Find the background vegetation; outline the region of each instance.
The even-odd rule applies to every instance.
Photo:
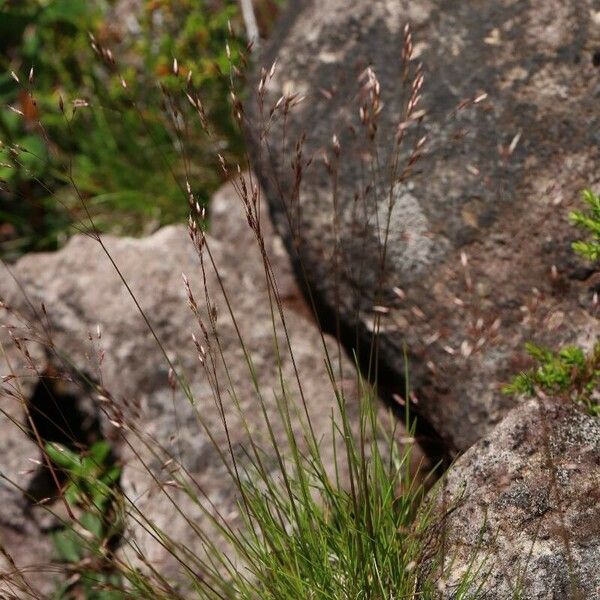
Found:
[[[0,229],[0,242],[4,258],[13,258],[26,251],[56,249],[83,219],[82,195],[99,229],[122,234],[144,234],[166,223],[186,219],[189,209],[182,189],[184,168],[190,169],[198,188],[193,190],[196,199],[205,202],[220,183],[215,148],[227,159],[237,159],[243,144],[230,116],[227,73],[231,62],[236,65],[241,38],[229,34],[230,20],[234,31],[243,31],[236,0],[88,0],[84,2],[65,0],[0,0]],[[185,148],[178,127],[191,107],[166,95],[191,85],[200,91],[212,132],[210,141],[199,131],[185,131]],[[263,0],[257,11],[262,30],[268,30],[277,10],[274,0]],[[112,51],[116,62],[98,60],[91,43],[93,38]],[[174,58],[182,65],[178,78],[173,72]],[[229,39],[230,58],[225,49]]]

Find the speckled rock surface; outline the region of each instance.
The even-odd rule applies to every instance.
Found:
[[[240,523],[235,487],[200,420],[223,450],[229,442],[241,466],[246,463],[248,442],[241,416],[233,405],[234,391],[249,428],[266,449],[265,465],[276,468],[257,396],[237,333],[206,253],[208,290],[217,309],[217,331],[229,374],[229,379],[217,351],[216,337],[209,336],[216,361],[212,375],[201,366],[191,333],[208,349],[201,330],[189,308],[181,272],[187,274],[206,327],[209,322],[203,302],[203,279],[198,258],[184,226],[169,226],[144,239],[104,237],[104,242],[145,312],[170,359],[190,385],[194,400],[191,404],[179,387],[171,388],[168,363],[111,264],[96,241],[77,235],[58,253],[23,257],[13,270],[35,308],[45,304],[54,347],[92,379],[103,384],[112,401],[96,401],[97,408],[118,423],[124,420],[112,407],[122,409],[128,429],[114,429],[107,418],[103,419],[104,434],[119,448],[124,465],[123,488],[133,506],[127,539],[120,552],[137,565],[137,550],[157,571],[181,584],[181,565],[149,531],[150,522],[190,551],[188,558],[201,554],[201,539],[190,524],[212,532],[206,513],[174,481],[183,474],[178,464],[186,468],[205,507],[220,513],[232,527]],[[232,185],[227,185],[212,200],[208,249],[218,268],[258,380],[280,449],[285,452],[286,438],[282,421],[277,416],[275,395],[282,395],[263,267],[255,241]],[[324,361],[321,336],[298,291],[284,246],[264,212],[261,225],[286,317],[289,335],[316,437],[323,440],[323,461],[333,469],[333,447],[327,443],[335,398]],[[294,412],[299,406],[300,397],[281,325],[277,325],[277,339],[281,354],[282,374]],[[28,312],[28,307],[17,287],[6,278],[0,287],[9,306]],[[352,361],[342,355],[343,372],[337,381],[351,396],[355,393],[356,375]],[[228,420],[229,441],[215,403],[214,386],[218,384]],[[333,357],[337,356],[336,344],[326,336]],[[294,419],[294,426],[300,434],[300,419]],[[50,349],[46,360],[55,362]]]
[[[25,417],[23,400],[33,395],[39,377],[33,366],[44,362],[44,349],[30,336],[28,340],[20,342],[23,351],[18,350],[11,339],[7,325],[22,326],[16,315],[9,315],[0,307],[0,542],[8,555],[0,554],[0,598],[25,598],[36,592],[42,597],[51,597],[58,581],[64,580],[64,572],[57,563],[51,562],[55,554],[52,542],[46,535],[49,516],[44,508],[34,506],[30,500],[31,496],[41,498],[46,494],[39,484],[47,481],[47,472],[40,463],[41,453]],[[18,577],[14,567],[23,570],[24,578]]]
[[[600,424],[600,420],[587,415],[570,405],[550,399],[534,399],[514,408],[498,426],[459,458],[451,468],[434,498],[435,506],[433,525],[426,546],[423,573],[437,574],[438,592],[434,597],[449,600],[456,597],[456,586],[462,575],[469,570],[474,576],[474,588],[482,584],[482,600],[507,600],[517,597],[526,600],[586,600],[600,597]],[[520,588],[521,596],[513,596]]]
[[[43,524],[44,512],[43,508],[35,509],[24,495],[32,489],[36,472],[34,461],[40,460],[38,446],[11,420],[22,421],[22,407],[18,400],[6,394],[4,386],[0,391],[0,399],[2,410],[0,417],[0,517],[0,542],[9,555],[10,559],[5,555],[0,556],[0,598],[29,598],[32,591],[43,597],[50,597],[57,582],[64,578],[58,565],[51,562],[54,550],[51,540],[46,536]],[[23,570],[24,576],[20,577],[15,574],[15,568]],[[14,487],[19,486],[24,493]]]
[[[514,402],[500,393],[500,384],[525,366],[524,342],[531,339],[543,344],[581,343],[589,347],[600,331],[591,300],[599,275],[572,256],[569,243],[575,235],[567,217],[584,186],[599,190],[600,72],[593,59],[600,47],[600,6],[596,0],[484,0],[476,2],[419,1],[326,0],[295,2],[260,60],[267,68],[277,59],[275,75],[265,88],[264,116],[283,93],[307,96],[283,118],[283,102],[271,118],[265,135],[258,101],[250,102],[248,127],[255,163],[278,227],[297,263],[302,262],[316,296],[329,308],[340,306],[343,324],[368,336],[373,326],[373,305],[390,308],[381,321],[380,356],[400,381],[404,372],[403,349],[407,342],[419,410],[455,450],[466,449],[498,422]],[[419,128],[410,129],[399,156],[404,162],[418,136],[428,135],[427,152],[407,181],[390,185],[388,165],[408,94],[402,83],[403,26],[411,21],[414,41],[412,71],[420,61],[425,69],[420,107],[428,112]],[[369,142],[359,121],[360,85],[356,79],[370,65],[380,81],[382,110],[374,145]],[[291,168],[300,135],[307,134],[303,147],[303,181],[298,188]],[[452,117],[451,112],[463,99],[480,97],[485,91],[488,98]],[[382,240],[389,215],[388,253],[381,273]],[[336,133],[342,151],[338,160],[332,140]],[[336,178],[331,177],[322,156],[326,155]],[[392,291],[395,286],[404,291],[403,299]]]

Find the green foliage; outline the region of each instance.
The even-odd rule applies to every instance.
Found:
[[[580,348],[575,346],[568,346],[561,349],[557,352],[528,343],[526,349],[530,356],[537,361],[538,366],[531,370],[517,375],[511,383],[504,388],[505,393],[512,394],[523,394],[527,396],[533,396],[537,389],[541,389],[544,393],[566,397],[575,402],[584,406],[590,414],[600,416],[600,408],[598,392],[598,385],[600,381],[600,343],[596,345],[593,351],[588,355]]]
[[[0,1],[0,133],[0,181],[0,238],[5,256],[16,255],[24,251],[56,248],[73,229],[86,221],[88,209],[99,229],[128,234],[142,233],[167,223],[186,219],[188,209],[184,184],[187,177],[196,181],[195,198],[205,202],[220,183],[215,147],[229,159],[241,154],[241,138],[232,122],[227,98],[227,73],[231,65],[224,46],[228,37],[232,63],[238,59],[238,41],[228,33],[228,20],[236,18],[236,2],[228,0],[207,4],[201,0],[183,0],[177,3],[155,0],[144,0],[138,19],[139,31],[129,39],[122,39],[111,20],[112,1],[75,2],[68,0],[22,0],[11,2]],[[163,92],[177,92],[181,98],[189,85],[202,90],[203,103],[212,128],[212,139],[208,140],[199,127],[182,131],[177,128],[193,110],[187,103],[170,104]],[[116,56],[117,67],[97,59],[90,45],[89,32]],[[174,57],[180,62],[179,77],[172,72]],[[33,66],[32,82],[27,78]]]
[[[573,248],[575,252],[594,262],[600,259],[600,197],[589,190],[583,191],[583,200],[587,206],[585,211],[572,211],[569,216],[573,223],[587,232],[590,236],[587,241],[577,241],[573,243]]]
[[[123,598],[121,576],[113,571],[110,561],[111,543],[121,535],[123,526],[118,509],[118,485],[121,469],[112,459],[110,446],[105,440],[92,445],[87,453],[80,454],[56,443],[46,443],[45,448],[48,458],[65,474],[67,481],[63,491],[63,496],[74,515],[73,519],[66,522],[64,527],[54,532],[52,537],[59,559],[68,564],[77,575],[76,582],[78,592],[87,600],[115,600]],[[55,600],[73,598],[73,581],[69,582],[58,588],[54,596]]]
[[[102,441],[92,445],[88,454],[82,456],[61,445],[54,443],[48,443],[44,448],[51,461],[65,471],[68,475],[69,480],[64,492],[65,497],[70,504],[75,506],[89,501],[90,507],[101,512],[105,511],[112,496],[112,491],[120,476],[120,467],[111,465],[110,448],[108,442]]]

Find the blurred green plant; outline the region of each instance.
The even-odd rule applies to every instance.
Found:
[[[85,600],[116,600],[122,597],[122,579],[112,568],[110,560],[113,543],[122,535],[123,521],[119,516],[118,503],[118,484],[122,468],[114,464],[110,446],[105,440],[93,444],[87,453],[80,454],[56,443],[48,443],[44,447],[49,459],[65,474],[67,482],[63,490],[64,498],[77,518],[68,520],[62,528],[53,533],[52,537],[59,559],[68,564],[74,575],[58,587],[54,596],[55,600],[60,600],[73,597],[74,587]]]
[[[158,0],[142,0],[128,8],[127,19],[120,15],[123,3],[103,0],[76,3],[69,0],[0,0],[0,141],[0,181],[0,240],[5,258],[27,251],[56,248],[76,226],[88,221],[88,209],[98,229],[127,234],[144,233],[166,223],[186,219],[188,210],[184,184],[187,177],[196,181],[195,198],[205,201],[221,182],[214,148],[229,159],[241,156],[242,142],[229,114],[227,73],[237,60],[240,41],[230,33],[229,22],[238,19],[234,0],[207,3],[202,0],[181,0],[176,3]],[[176,103],[168,92],[183,91],[190,86],[201,91],[204,107],[211,124],[211,140],[207,139],[199,127],[191,130],[182,125],[192,107]],[[90,32],[99,45],[110,48],[117,64],[97,59],[90,44]]]
[[[597,261],[600,257],[600,197],[589,190],[583,191],[583,200],[586,205],[586,209],[581,211],[572,211],[569,216],[572,223],[581,228],[589,234],[590,238],[586,240],[575,241],[572,246],[574,251],[584,257],[591,261]]]
[[[523,394],[530,397],[539,389],[548,394],[564,396],[581,405],[592,415],[600,416],[600,408],[598,390],[598,386],[600,382],[600,343],[595,346],[592,352],[586,354],[583,349],[575,346],[567,346],[555,352],[528,342],[526,349],[529,355],[536,360],[538,366],[532,370],[518,374],[509,385],[505,386],[504,391],[509,394]]]

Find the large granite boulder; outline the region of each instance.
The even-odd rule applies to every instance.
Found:
[[[480,589],[480,594],[472,596],[486,600],[506,600],[512,598],[527,600],[584,600],[600,597],[600,428],[600,419],[588,416],[568,402],[545,398],[530,400],[512,410],[505,420],[456,461],[433,496],[433,517],[424,552],[423,574],[436,580],[436,592],[433,597],[448,600],[456,598],[459,583],[467,572],[472,582],[472,591]]]
[[[266,211],[262,211],[261,228],[280,296],[295,364],[291,358],[276,306],[272,315],[261,255],[234,188],[239,182],[224,187],[211,201],[210,233],[205,250],[206,282],[201,273],[200,262],[185,226],[169,226],[144,239],[102,237],[114,265],[94,238],[77,235],[57,253],[25,256],[12,270],[21,288],[10,278],[3,279],[1,294],[11,310],[5,318],[19,324],[13,315],[20,311],[31,318],[34,309],[40,317],[31,328],[17,328],[14,335],[46,340],[46,358],[37,361],[40,372],[49,364],[71,364],[69,374],[83,373],[100,388],[91,392],[104,436],[112,441],[124,465],[122,486],[130,505],[130,518],[120,556],[138,566],[146,562],[168,579],[182,583],[180,559],[201,571],[197,558],[202,555],[203,543],[199,531],[210,532],[212,543],[221,544],[207,513],[218,514],[233,528],[240,524],[237,489],[215,444],[227,455],[229,446],[242,469],[250,452],[246,426],[266,453],[265,464],[270,470],[278,467],[269,441],[258,396],[245,354],[250,358],[279,449],[286,454],[286,432],[277,410],[277,398],[283,399],[282,380],[285,384],[296,435],[302,436],[303,421],[294,411],[304,414],[294,371],[296,367],[316,437],[322,442],[323,461],[333,476],[333,447],[330,439],[336,400],[324,359],[323,339],[296,286],[282,239],[274,234]],[[338,359],[337,344],[326,335],[338,386],[356,401],[356,373],[352,361],[343,354]],[[208,336],[208,343],[190,308],[182,271],[187,278]],[[212,333],[204,299],[205,283],[216,311],[218,340]],[[169,361],[187,382],[194,400],[190,402],[170,371]],[[152,333],[113,265],[119,269],[153,329]],[[227,437],[215,393],[217,387],[227,419]],[[220,288],[222,283],[237,321],[232,320]],[[182,479],[195,490],[200,502],[193,500],[182,485]],[[358,402],[349,402],[349,410],[358,425]],[[208,353],[202,357],[191,338],[193,333]],[[219,278],[211,266],[212,259],[219,269]],[[12,425],[2,422],[2,430]]]
[[[418,409],[455,451],[469,447],[499,421],[515,401],[501,394],[501,384],[526,365],[523,345],[528,339],[555,347],[567,342],[589,345],[600,332],[592,300],[597,277],[573,256],[569,246],[574,234],[566,216],[584,187],[599,188],[600,8],[596,1],[528,0],[485,0],[477,2],[417,1],[325,0],[294,2],[260,60],[267,72],[260,92],[247,107],[249,136],[257,169],[278,228],[318,300],[331,312],[339,311],[342,328],[358,328],[364,341],[379,327],[379,358],[391,369],[401,390],[405,343],[410,355],[410,375],[419,402]],[[412,82],[419,79],[417,64],[422,62],[424,80],[416,104],[399,150],[394,146],[400,123],[405,122]],[[403,58],[405,23],[412,23],[411,59],[405,84]],[[422,136],[427,138],[409,178],[401,175]],[[369,124],[378,111],[376,133]],[[396,177],[389,175],[397,156]],[[276,59],[273,76],[267,73]]]

